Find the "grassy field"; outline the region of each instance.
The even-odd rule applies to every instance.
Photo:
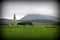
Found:
[[[22,25],[20,26],[2,26],[1,30],[2,34],[2,37],[6,39],[20,39],[20,40],[24,39],[28,40],[31,39],[35,39],[35,40],[37,39],[46,40],[44,39],[49,40],[53,40],[57,38],[58,37],[58,33],[57,26],[51,25],[32,25],[34,26],[24,25],[25,26]]]

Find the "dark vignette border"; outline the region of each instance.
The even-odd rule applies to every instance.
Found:
[[[58,7],[58,15],[57,15],[59,17],[57,25],[58,26],[58,36],[56,40],[59,40],[60,39],[60,36],[59,35],[60,35],[60,17],[59,16],[60,16],[60,1],[57,0],[55,0],[57,3],[59,5],[57,7]],[[42,0],[2,0],[0,1],[0,19],[2,17],[2,13],[1,12],[2,11],[2,4],[4,1],[42,1]],[[0,24],[0,37],[1,39],[6,40],[2,38],[2,31],[1,30],[2,29]],[[48,0],[45,0],[45,1],[48,1]],[[49,0],[50,2],[51,0]],[[43,0],[44,1],[44,0]],[[54,1],[54,0],[53,0]],[[1,24],[1,23],[0,23]]]

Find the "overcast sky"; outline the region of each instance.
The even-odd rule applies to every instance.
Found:
[[[13,16],[15,13],[16,17],[17,21],[18,20],[25,16],[25,15],[30,14],[37,14],[48,15],[55,16],[56,17],[58,12],[57,7],[57,3],[54,1],[5,1],[7,2],[2,2],[2,18],[13,19]]]

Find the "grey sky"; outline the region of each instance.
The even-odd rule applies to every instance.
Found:
[[[2,18],[13,19],[13,15],[16,14],[16,19],[18,20],[25,16],[25,15],[30,14],[37,14],[48,15],[55,16],[56,17],[58,12],[57,7],[57,3],[53,1],[9,1],[11,2],[7,1],[5,2],[3,2],[2,5]]]

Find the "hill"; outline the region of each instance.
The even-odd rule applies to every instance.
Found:
[[[21,21],[24,22],[28,21],[38,23],[56,23],[57,22],[57,18],[52,16],[46,15],[34,14],[29,14],[27,15],[17,22]]]

